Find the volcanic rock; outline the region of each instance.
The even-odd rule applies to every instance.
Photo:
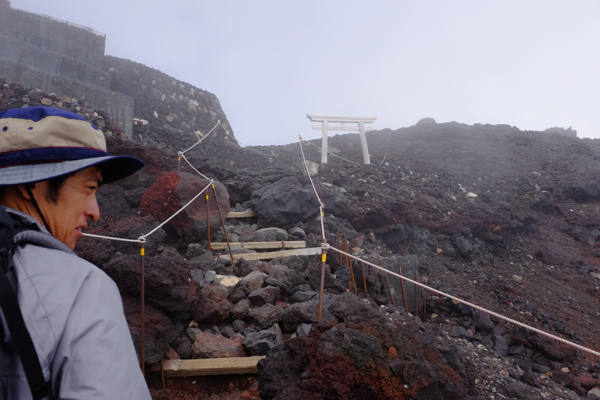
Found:
[[[206,321],[210,323],[217,323],[223,321],[228,318],[230,314],[231,304],[225,297],[223,290],[218,287],[209,285],[202,288],[199,295],[198,300],[195,304],[193,310],[195,320],[199,322],[202,321]]]
[[[408,398],[433,399],[451,399],[466,398],[466,388],[461,384],[457,373],[446,364],[441,356],[432,357],[435,352],[427,354],[429,362],[422,358],[405,366],[402,373],[403,379],[394,376],[386,360],[386,354],[377,338],[365,332],[340,325],[334,325],[328,329],[321,328],[314,330],[308,335],[293,339],[272,349],[258,365],[260,394],[262,399],[316,399],[349,398],[361,399]]]
[[[255,231],[253,237],[253,241],[257,242],[274,241],[286,241],[288,238],[288,233],[283,229],[274,227],[265,228],[259,229]]]
[[[253,271],[241,280],[240,284],[244,291],[248,294],[252,292],[261,288],[264,282],[268,275],[262,272],[258,271]]]
[[[248,299],[253,306],[262,306],[266,304],[273,304],[275,300],[281,291],[278,287],[271,286],[267,286],[256,290],[252,292],[248,295]]]
[[[215,283],[222,289],[227,298],[233,291],[241,280],[241,279],[235,276],[229,275],[219,275],[217,274],[214,279]]]
[[[314,323],[318,322],[318,299],[317,299],[306,302],[293,304],[286,309],[285,309],[282,321],[282,329],[289,332],[296,330],[299,325],[306,323]],[[333,317],[326,306],[328,300],[324,298],[323,319],[330,319]]]
[[[170,312],[182,311],[187,312],[191,310],[196,302],[198,283],[194,280],[190,280],[191,272],[191,265],[182,258],[178,253],[166,251],[160,255],[153,257],[145,256],[145,289],[146,299],[157,307]],[[116,253],[110,261],[102,266],[103,270],[114,279],[123,294],[132,295],[139,295],[141,288],[139,265],[141,261],[139,255]]]
[[[188,337],[184,336],[179,336],[176,340],[170,344],[181,359],[186,359],[191,358],[192,354],[192,343]]]
[[[266,355],[271,349],[277,345],[276,333],[269,330],[262,330],[255,333],[251,333],[247,335],[243,343],[245,349],[249,356],[259,356]]]
[[[251,197],[252,207],[258,217],[260,223],[266,226],[283,226],[292,224],[299,221],[303,221],[319,212],[319,205],[312,189],[301,187],[297,179],[293,177],[287,177],[253,192]]]
[[[250,303],[248,299],[243,299],[236,303],[231,310],[231,318],[235,320],[242,320],[246,318],[250,309]]]
[[[477,311],[473,311],[473,325],[478,331],[490,333],[493,332],[494,325],[490,318],[489,314],[483,312]]]
[[[221,335],[216,335],[209,333],[202,333],[197,335],[193,344],[192,347],[193,358],[215,358],[238,357],[243,357],[246,355],[242,344],[244,342],[245,338],[238,333],[232,338],[227,338]]]
[[[146,303],[145,308],[145,360],[149,363],[155,363],[161,361],[170,344],[179,334],[177,327],[172,322],[168,315]],[[127,321],[138,357],[140,358],[141,331],[140,326],[140,306],[139,297],[130,297],[124,296],[123,301],[124,309]]]
[[[282,317],[283,313],[283,309],[281,307],[270,304],[265,304],[264,306],[256,308],[249,309],[247,320],[252,323],[262,328],[266,328],[280,321]]]
[[[165,172],[157,178],[156,182],[148,190],[142,199],[141,205],[142,211],[158,220],[163,221],[170,217],[195,197],[207,186],[208,182],[199,176],[184,172]],[[207,238],[207,218],[206,201],[197,200],[193,202],[181,213],[167,223],[180,237],[196,240]],[[221,225],[221,218],[214,193],[211,188],[209,198],[209,217],[212,231],[216,231]],[[223,185],[219,182],[214,182],[219,205],[224,217],[229,211],[229,194]]]

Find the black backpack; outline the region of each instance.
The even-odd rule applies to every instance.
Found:
[[[7,324],[14,345],[21,361],[34,400],[39,400],[48,395],[50,388],[50,381],[45,381],[35,348],[25,324],[18,303],[17,297],[8,279],[7,275],[13,267],[12,262],[15,247],[14,240],[14,235],[25,230],[31,230],[33,227],[25,227],[18,221],[12,218],[6,211],[4,207],[0,206],[0,268],[0,306]]]

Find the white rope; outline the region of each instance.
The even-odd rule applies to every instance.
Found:
[[[144,237],[144,239],[149,236],[155,232],[167,223],[182,211],[186,208],[203,193],[213,184],[214,180],[210,180],[209,184],[191,200],[179,210],[170,217],[155,228],[150,232],[146,234],[141,236],[140,239]]]
[[[135,239],[128,239],[112,237],[100,235],[91,234],[87,233],[83,233],[83,236],[91,237],[94,238],[112,240],[116,241],[120,241],[136,243],[145,243],[145,239],[142,240],[141,238]]]
[[[201,140],[193,146],[182,152],[177,153],[179,157],[184,159],[193,170],[205,179],[209,181],[208,185],[191,200],[166,220],[160,224],[147,234],[141,236],[137,239],[131,239],[112,237],[107,236],[84,233],[82,235],[93,238],[127,242],[136,243],[140,243],[142,244],[146,242],[146,238],[154,233],[163,226],[185,209],[214,183],[214,180],[209,178],[197,170],[189,161],[185,156],[184,153],[188,151],[203,140],[205,138],[220,124],[219,120],[216,126]]]
[[[208,180],[210,180],[210,178],[209,178],[197,170],[190,162],[181,151],[178,154],[179,157],[183,158],[194,171],[204,178]]]
[[[302,137],[299,135],[302,156],[307,175],[309,179],[319,203],[321,224],[322,236],[323,243],[327,243],[325,234],[324,225],[324,212],[323,210],[325,206],[322,202],[318,194],[312,179],[306,160],[303,150],[302,143]]]
[[[595,351],[562,338],[510,318],[471,303],[418,282],[399,274],[393,272],[350,254],[331,246],[324,242],[321,247],[326,250],[330,249],[357,260],[383,271],[386,273],[397,277],[445,297],[464,304],[498,318],[548,337],[596,356],[600,357],[600,352]]]
[[[192,199],[180,209],[171,216],[148,233],[141,236],[137,239],[129,239],[113,237],[84,233],[82,234],[89,237],[103,239],[136,243],[145,243],[147,237],[151,235],[171,220],[187,207],[203,193],[214,183],[214,180],[210,180],[209,184],[200,192]]]
[[[272,152],[274,151],[271,151],[271,154],[268,154],[260,152],[252,148],[247,145],[243,144],[243,143],[238,141],[238,145],[239,143],[241,145],[243,149],[247,149],[264,156],[271,157],[279,158],[280,157]]]
[[[330,155],[341,159],[348,162],[358,165],[360,165],[360,163],[349,160],[335,154],[331,152],[332,153],[327,153]],[[313,146],[317,148],[322,151],[322,149],[318,146],[312,143],[308,142],[307,141],[305,145],[308,147]]]
[[[203,140],[209,136],[216,127],[220,124],[220,120],[218,120],[217,124],[201,139],[196,143],[184,151],[180,153],[182,153],[182,154],[187,152],[203,141]]]

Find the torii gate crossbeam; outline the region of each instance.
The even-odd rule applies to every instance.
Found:
[[[328,150],[327,141],[328,139],[327,134],[329,130],[340,131],[358,131],[360,139],[363,156],[364,165],[370,164],[370,159],[365,132],[373,130],[373,128],[365,128],[364,123],[371,123],[375,121],[376,117],[365,118],[353,117],[344,117],[322,116],[311,115],[307,114],[307,117],[313,122],[320,122],[323,124],[319,126],[312,126],[312,130],[322,130],[322,152],[321,163],[327,163],[327,158]],[[329,126],[330,121],[332,123],[340,123],[340,126]],[[345,126],[346,123],[356,124],[358,125],[349,127]]]

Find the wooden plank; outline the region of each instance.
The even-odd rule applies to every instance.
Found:
[[[253,357],[236,357],[230,358],[175,360],[165,360],[152,366],[151,370],[156,371],[160,371],[161,363],[165,376],[170,377],[205,376],[214,375],[247,374],[257,374],[257,364],[259,360],[265,358],[265,356],[255,356]]]
[[[256,215],[254,211],[250,210],[249,211],[237,212],[230,212],[228,213],[226,218],[242,218],[255,217]]]
[[[314,248],[307,248],[290,250],[286,250],[270,252],[260,253],[256,253],[234,254],[235,259],[243,258],[249,261],[252,260],[264,260],[282,257],[285,257],[301,255],[313,255],[321,253],[321,247],[316,247]],[[219,259],[220,258],[224,259],[231,260],[230,255],[220,255]]]
[[[280,241],[278,242],[230,242],[230,245],[233,246],[242,247],[246,249],[275,249],[284,247],[288,249],[306,248],[306,241]],[[227,242],[211,242],[211,248],[214,250],[223,250],[227,249]]]

